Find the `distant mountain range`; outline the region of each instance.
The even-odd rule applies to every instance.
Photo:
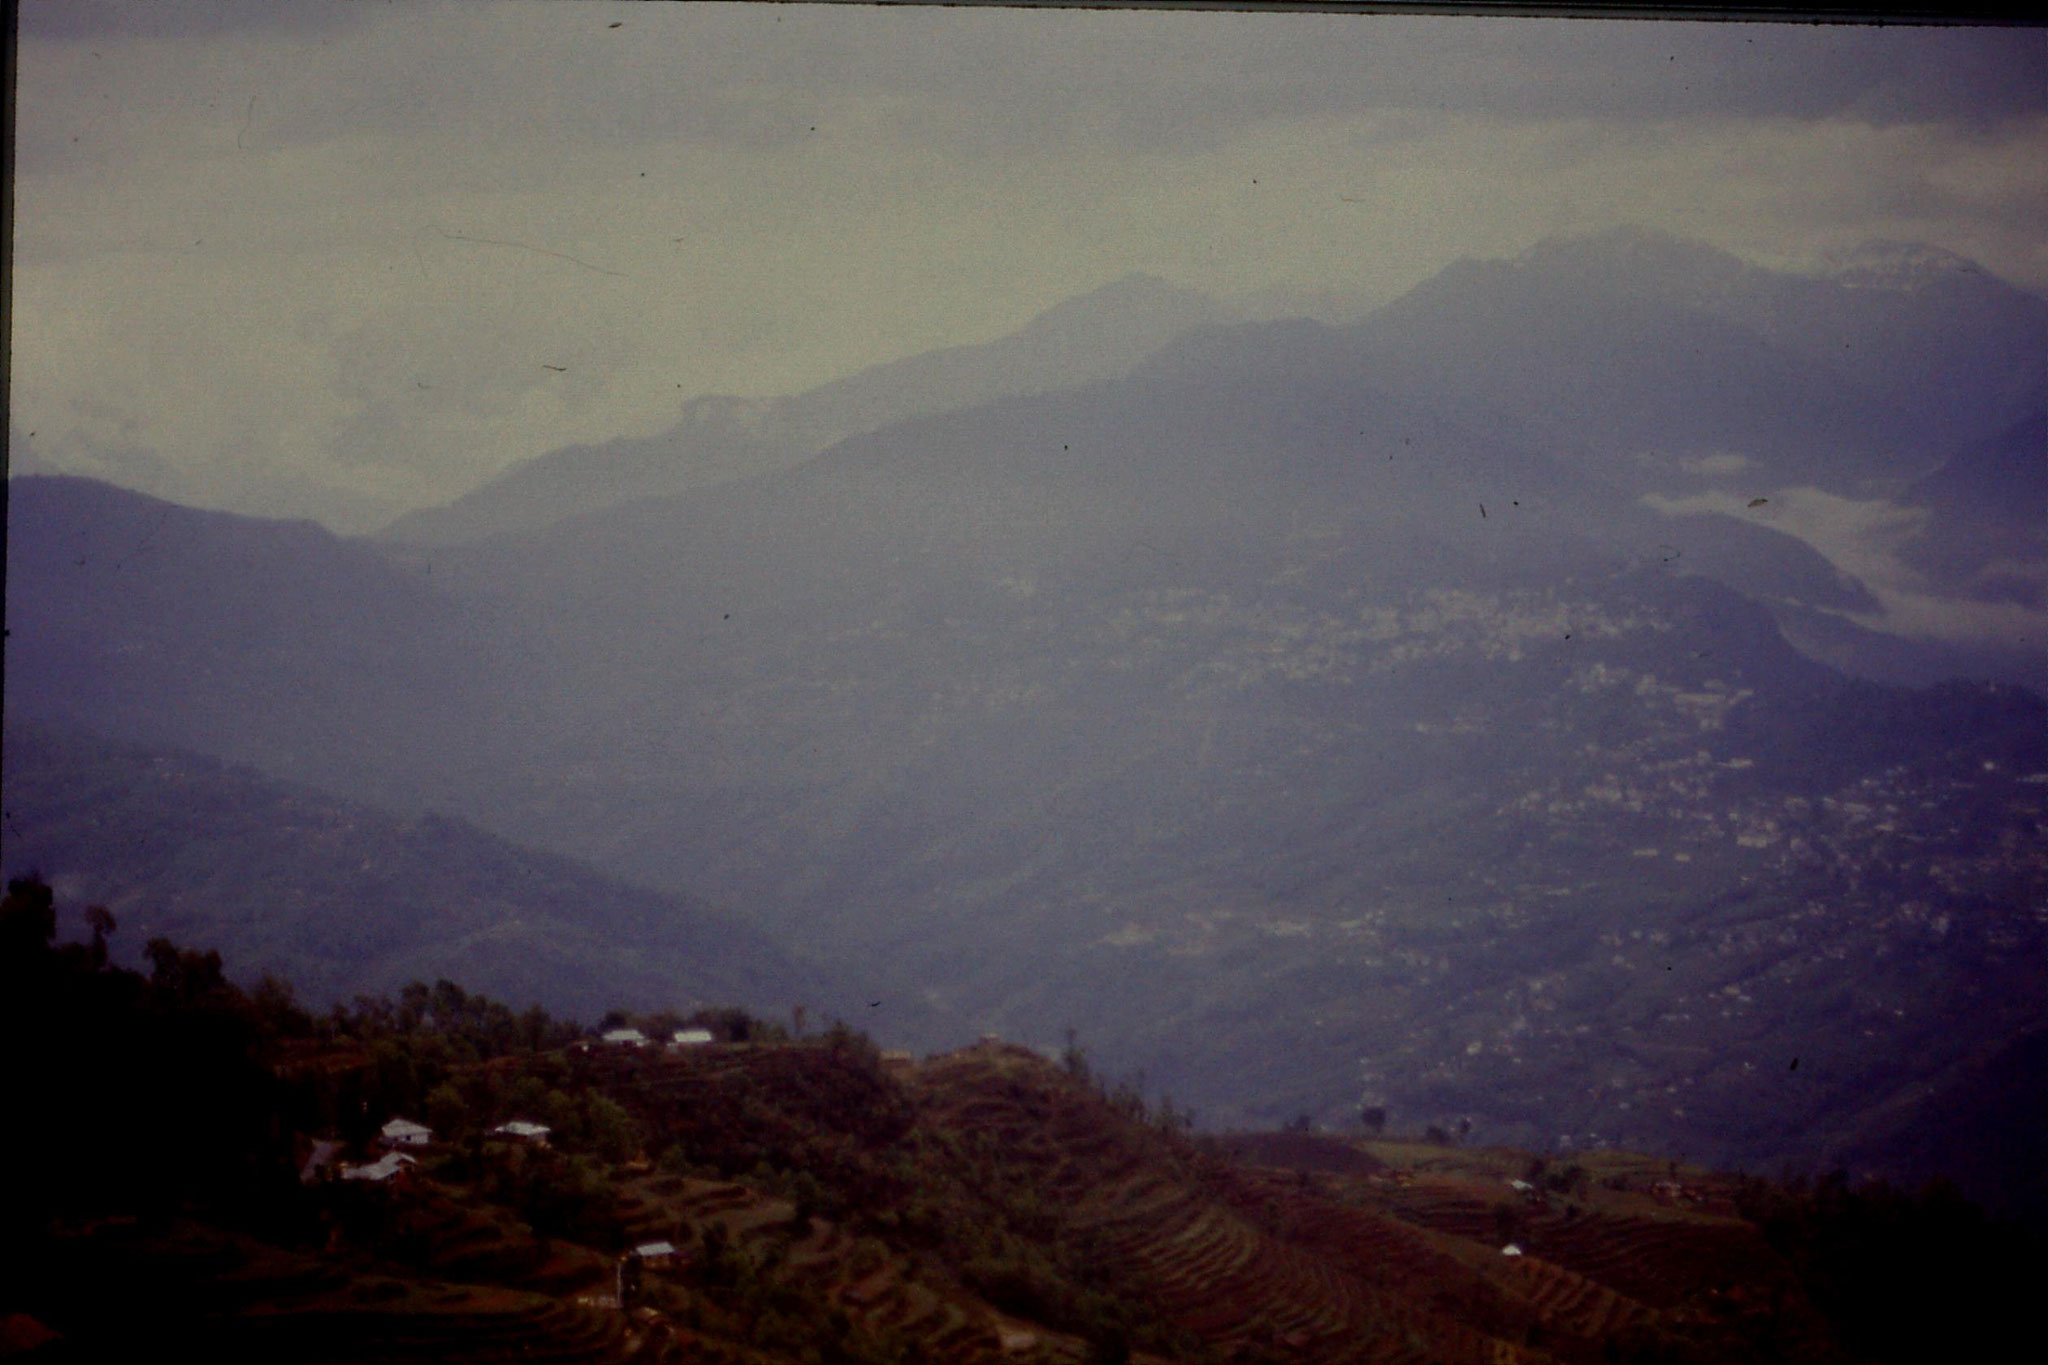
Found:
[[[2048,304],[1953,258],[1900,258],[1878,288],[1866,268],[1810,276],[1770,271],[1701,245],[1634,229],[1544,244],[1515,261],[1462,262],[1347,329],[1209,333],[1177,347],[1162,364],[1260,366],[1267,374],[1311,369],[1346,374],[1477,422],[1497,422],[1570,456],[1579,466],[1634,491],[1726,483],[1742,488],[1805,481],[1848,492],[1880,488],[2024,417],[2048,395]]]
[[[383,533],[393,540],[432,545],[468,542],[503,532],[535,529],[574,515],[638,498],[659,496],[793,467],[841,439],[930,413],[955,410],[1005,397],[1074,387],[1127,372],[1180,331],[1229,319],[1228,309],[1202,295],[1138,273],[1053,307],[1016,333],[985,344],[948,348],[886,363],[792,397],[763,401],[711,396],[690,401],[677,425],[655,437],[573,447],[527,461],[452,503],[402,516]]]
[[[1047,316],[1030,335],[717,419],[763,445],[712,474],[685,437],[551,458],[376,542],[180,509],[77,480],[12,481],[7,715],[212,754],[415,816],[427,806],[627,880],[732,906],[868,993],[866,1025],[888,1040],[940,1042],[986,1028],[1044,1045],[1074,1026],[1108,1066],[1132,1068],[1226,1126],[1388,1107],[1405,1125],[1468,1118],[1481,1140],[1645,1146],[1717,1161],[1849,1160],[1901,1171],[1941,1149],[1926,1125],[1948,1103],[1991,1115],[1979,1081],[2022,1067],[2048,1017],[2040,905],[2048,901],[2048,713],[2033,692],[1980,679],[1915,690],[1845,677],[1786,641],[1893,676],[1949,677],[1964,654],[1876,631],[1881,601],[1800,539],[1730,515],[1663,515],[1644,494],[1744,505],[1801,485],[1922,524],[1922,546],[1972,543],[1928,577],[2019,611],[2041,560],[2010,507],[2035,477],[2047,305],[1951,259],[1896,251],[1828,274],[1786,275],[1667,238],[1623,232],[1456,268],[1360,322],[1204,325],[1204,304],[1152,283]],[[2007,679],[2044,665],[1985,644]],[[2009,542],[1961,528],[2018,526]]]

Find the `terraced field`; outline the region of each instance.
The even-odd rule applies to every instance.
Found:
[[[1064,1231],[1084,1241],[1111,1277],[1166,1318],[1225,1354],[1275,1352],[1292,1359],[1347,1363],[1472,1362],[1522,1358],[1514,1343],[1453,1320],[1424,1303],[1406,1301],[1365,1257],[1342,1243],[1346,1210],[1314,1200],[1313,1214],[1327,1220],[1321,1237],[1308,1232],[1310,1218],[1286,1211],[1252,1179],[1230,1175],[1181,1138],[1107,1110],[1100,1100],[1021,1049],[983,1047],[925,1064],[913,1078],[927,1122],[955,1132],[984,1135],[1009,1156],[1031,1168],[1031,1179],[1066,1216]]]
[[[470,1362],[481,1365],[502,1361],[543,1362],[547,1365],[596,1365],[600,1362],[628,1361],[654,1363],[678,1358],[665,1338],[643,1338],[630,1331],[625,1316],[530,1292],[450,1287],[443,1302],[383,1310],[369,1306],[312,1306],[286,1313],[251,1313],[240,1316],[226,1337],[228,1350],[250,1359],[401,1363]]]
[[[1096,1094],[1025,1050],[987,1045],[923,1064],[910,1082],[921,1103],[920,1123],[975,1135],[1019,1164],[1117,1284],[1222,1354],[1322,1362],[1602,1361],[1617,1343],[1683,1339],[1711,1355],[1765,1337],[1796,1352],[1825,1349],[1795,1280],[1754,1228],[1734,1217],[1660,1206],[1642,1193],[1575,1185],[1569,1198],[1516,1189],[1502,1173],[1527,1157],[1397,1144],[1369,1145],[1313,1135],[1277,1134],[1191,1143],[1184,1135],[1112,1110]]]
[[[849,1365],[1082,1365],[1107,1359],[1218,1365],[1602,1365],[1609,1359],[1837,1360],[1793,1273],[1714,1191],[1613,1162],[1539,1193],[1513,1177],[1526,1155],[1294,1133],[1197,1140],[1138,1101],[1021,1048],[989,1043],[905,1066],[837,1040],[558,1055],[546,1063],[551,1080],[624,1109],[655,1158],[617,1160],[482,1140],[426,1150],[409,1184],[388,1190],[302,1190],[323,1231],[284,1245],[197,1224],[153,1228],[130,1219],[58,1238],[39,1293],[62,1328],[92,1321],[90,1284],[146,1285],[134,1321],[163,1324],[145,1334],[117,1327],[100,1334],[101,1358],[169,1347],[213,1360],[588,1365],[786,1365],[827,1359]],[[551,1180],[598,1202],[572,1235],[534,1192]],[[621,1252],[657,1240],[680,1249],[675,1263],[645,1264],[621,1307]]]

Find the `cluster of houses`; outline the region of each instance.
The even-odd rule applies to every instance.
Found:
[[[422,1123],[396,1116],[383,1125],[377,1141],[382,1153],[374,1160],[357,1164],[336,1164],[343,1144],[330,1140],[316,1140],[299,1176],[304,1183],[312,1183],[335,1167],[341,1180],[390,1187],[405,1185],[419,1160],[406,1149],[424,1148],[433,1142],[432,1130]],[[551,1130],[547,1125],[525,1119],[512,1119],[489,1130],[489,1137],[543,1147],[548,1146]],[[652,1046],[652,1041],[641,1029],[625,1027],[607,1030],[598,1041],[607,1046],[637,1048]],[[665,1046],[674,1049],[701,1047],[716,1041],[711,1031],[700,1026],[674,1030]],[[649,1249],[648,1260],[659,1264],[663,1254]]]
[[[424,1148],[433,1142],[432,1130],[427,1126],[399,1116],[384,1123],[377,1140],[383,1152],[373,1161],[357,1164],[342,1164],[338,1166],[339,1179],[392,1187],[405,1185],[419,1160],[405,1149]],[[551,1130],[548,1125],[517,1118],[491,1128],[487,1136],[544,1147],[548,1145]],[[324,1139],[313,1142],[311,1153],[301,1169],[300,1178],[303,1183],[314,1183],[335,1162],[343,1145],[337,1141]]]
[[[622,1027],[605,1031],[598,1040],[605,1045],[634,1048],[650,1047],[654,1042],[641,1029],[629,1027]],[[671,1048],[682,1048],[708,1045],[715,1041],[710,1029],[699,1027],[674,1030],[666,1045]]]
[[[387,1187],[400,1187],[408,1182],[419,1161],[404,1149],[424,1147],[431,1142],[431,1130],[424,1125],[402,1118],[393,1118],[383,1126],[377,1140],[383,1151],[373,1162],[335,1165],[343,1144],[332,1140],[315,1140],[311,1153],[300,1172],[301,1182],[316,1182],[333,1166],[343,1181],[360,1182]]]
[[[404,1184],[419,1162],[407,1149],[424,1148],[434,1140],[429,1126],[397,1116],[383,1125],[377,1141],[382,1153],[372,1162],[336,1165],[342,1144],[331,1140],[317,1140],[300,1172],[302,1182],[311,1183],[335,1166],[341,1180],[393,1187]],[[512,1119],[489,1130],[489,1137],[546,1147],[550,1136],[549,1126],[526,1119]],[[607,1046],[634,1048],[651,1047],[652,1041],[641,1029],[626,1027],[607,1030],[598,1041]],[[713,1032],[700,1026],[674,1030],[665,1045],[672,1049],[699,1047],[715,1042]],[[587,1050],[591,1043],[577,1045]]]

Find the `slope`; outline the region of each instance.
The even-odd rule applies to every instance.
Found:
[[[26,477],[8,482],[6,706],[9,718],[54,720],[124,739],[183,746],[257,763],[272,773],[378,793],[401,808],[435,800],[434,767],[457,767],[464,738],[497,716],[493,678],[499,648],[517,649],[515,623],[495,619],[437,589],[430,574],[397,567],[366,546],[338,538],[311,522],[276,522],[192,509],[75,477]]]
[[[1902,501],[1927,511],[1930,517],[1906,552],[1909,561],[1940,583],[1974,597],[2048,608],[2048,411],[2041,411],[1990,437],[1967,446],[1907,490]]]
[[[153,936],[218,951],[246,969],[296,982],[318,1006],[442,977],[470,981],[501,998],[591,1017],[608,1007],[653,1008],[740,1002],[776,1012],[801,999],[820,1009],[844,1008],[821,971],[798,962],[751,924],[689,898],[630,886],[568,859],[516,846],[457,820],[432,815],[410,820],[188,753],[111,744],[78,732],[9,723],[5,738],[0,854],[11,877],[39,869],[67,896],[107,905],[121,925],[114,945],[133,961]]]

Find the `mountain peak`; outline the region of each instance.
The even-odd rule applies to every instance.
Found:
[[[1821,260],[1822,274],[1842,285],[1853,288],[1914,292],[1965,275],[1980,275],[1987,273],[1975,262],[1955,252],[1924,243],[1885,239],[1864,242],[1854,247],[1827,253]]]
[[[1735,280],[1761,269],[1718,247],[1653,228],[1630,224],[1588,233],[1547,238],[1524,252],[1514,263],[1523,269],[1576,271],[1589,270],[1633,276],[1649,273],[1719,282]]]
[[[1091,333],[1114,327],[1118,331],[1151,335],[1163,328],[1173,331],[1200,324],[1227,320],[1227,310],[1209,296],[1149,273],[1133,271],[1082,294],[1063,300],[1040,313],[1015,335],[1022,340],[1064,336],[1074,332]]]

